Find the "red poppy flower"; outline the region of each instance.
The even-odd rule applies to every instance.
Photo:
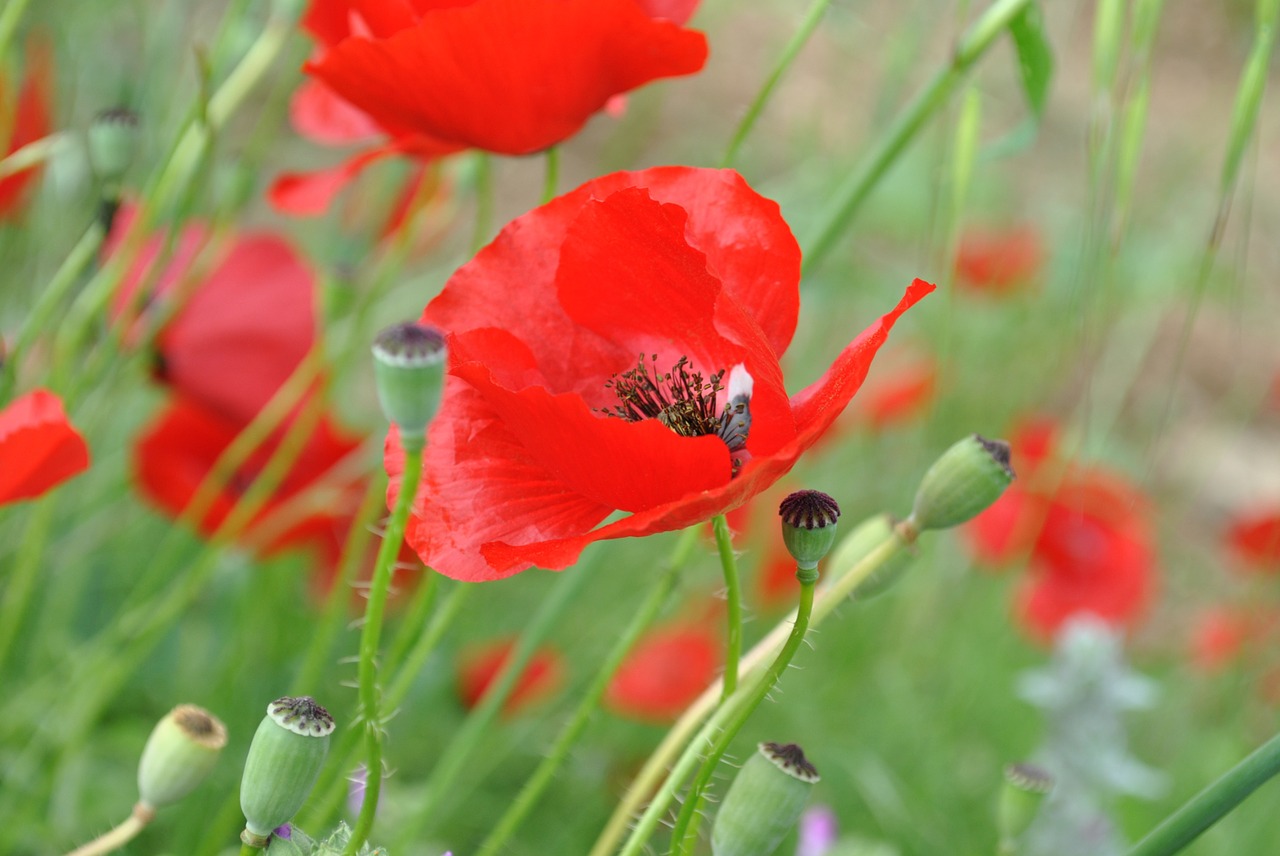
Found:
[[[240,536],[240,542],[264,556],[292,547],[313,548],[327,565],[336,562],[362,497],[361,468],[345,469],[338,466],[361,446],[361,440],[347,434],[325,417],[306,441],[302,451],[282,481]],[[161,509],[175,518],[184,511],[217,460],[239,433],[243,425],[188,399],[176,398],[152,422],[136,444],[134,463],[141,491]],[[252,484],[279,444],[284,431],[278,431],[242,465],[224,485],[196,526],[206,538],[215,532]]]
[[[35,498],[88,468],[90,460],[89,451],[82,437],[67,420],[60,398],[41,388],[17,398],[0,411],[0,504]]]
[[[1268,572],[1280,572],[1280,510],[1265,510],[1249,514],[1241,515],[1231,522],[1226,533],[1226,542],[1232,553],[1249,569]]]
[[[1155,560],[1153,538],[1143,497],[1133,487],[1106,469],[1080,467],[1035,457],[1024,470],[1015,445],[1013,459],[1021,478],[991,507],[965,528],[975,557],[983,562],[1006,562],[1016,557],[1027,556],[1030,570],[1020,589],[1017,612],[1022,623],[1037,637],[1049,640],[1071,616],[1089,613],[1117,626],[1130,625],[1142,614],[1151,599],[1155,585]],[[1045,454],[1043,423],[1030,436],[1029,448]]]
[[[973,291],[981,291],[996,295],[1005,295],[1030,282],[1038,273],[1043,263],[1044,254],[1038,234],[1033,228],[1024,227],[1002,231],[973,231],[965,234],[961,239],[956,258],[955,269],[958,285]]]
[[[457,676],[457,692],[464,706],[470,710],[479,704],[512,654],[515,646],[514,640],[502,640],[488,643],[463,653],[460,659]],[[513,715],[545,699],[554,693],[563,682],[564,670],[562,658],[554,649],[543,647],[534,652],[520,675],[503,705],[503,713]]]
[[[475,581],[503,578],[532,566],[563,570],[593,541],[680,529],[736,507],[783,476],[847,406],[896,319],[934,287],[917,279],[895,309],[854,339],[820,380],[789,397],[778,359],[792,339],[798,312],[799,250],[775,203],[758,196],[734,172],[669,167],[602,177],[519,218],[450,279],[421,320],[448,332],[448,376],[440,412],[430,429],[422,485],[407,538],[428,564],[449,577]],[[394,494],[404,458],[392,436],[386,454]],[[744,400],[749,399],[750,428],[739,430]],[[631,515],[593,529],[618,509]]]
[[[10,154],[30,143],[49,135],[52,129],[51,112],[51,95],[53,83],[51,51],[44,43],[34,40],[28,44],[25,74],[15,94],[12,82],[0,74],[0,151]],[[32,166],[0,179],[0,220],[12,219],[21,211],[29,186],[39,176],[40,166]]]
[[[605,705],[619,715],[648,722],[662,723],[674,720],[717,678],[720,665],[720,643],[714,633],[700,625],[672,627],[652,632],[640,641],[615,674],[606,692]]]
[[[174,389],[237,423],[246,423],[254,417],[296,369],[313,345],[317,315],[314,276],[288,243],[276,235],[261,233],[238,236],[186,298],[184,304],[157,337],[157,376]],[[169,266],[156,278],[155,299],[178,298],[180,282],[189,275],[197,252],[209,238],[202,226],[184,228]],[[114,297],[117,316],[130,304],[158,255],[161,238],[149,240]],[[136,211],[126,208],[118,215],[109,252],[113,252],[136,218]]]
[[[1191,664],[1204,671],[1216,671],[1236,658],[1253,632],[1251,616],[1239,610],[1223,607],[1213,607],[1202,612],[1195,617],[1190,644]]]
[[[880,431],[897,424],[908,421],[922,412],[935,396],[937,366],[932,358],[924,356],[902,357],[878,372],[861,392],[855,405],[856,414],[873,430]]]

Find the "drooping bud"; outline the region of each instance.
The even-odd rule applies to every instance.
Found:
[[[767,856],[774,853],[785,836],[796,826],[813,785],[820,779],[817,771],[796,744],[762,743],[741,769],[726,794],[717,814],[712,833],[712,849],[714,856]]]
[[[1013,853],[1016,847],[1016,841],[1031,824],[1048,794],[1053,790],[1054,778],[1043,768],[1028,763],[1008,764],[1004,769],[1004,782],[997,810],[997,827],[999,835],[1001,853]]]
[[[888,514],[879,514],[862,521],[837,546],[826,566],[836,574],[844,575],[888,540],[895,537],[893,520]],[[899,548],[853,589],[852,597],[859,600],[869,599],[886,591],[900,580],[914,559],[913,551]]]
[[[211,771],[227,741],[227,732],[222,722],[203,708],[185,703],[176,707],[157,723],[143,749],[138,770],[139,803],[152,810],[178,802],[193,790]]]
[[[133,161],[138,147],[139,125],[139,115],[128,108],[118,107],[99,112],[91,122],[86,135],[87,152],[91,167],[98,180],[105,185],[115,185],[121,180]]]
[[[1016,476],[1010,464],[1010,448],[1006,442],[986,439],[974,434],[953,445],[927,471],[917,492],[910,521],[919,531],[949,528],[969,520],[995,502]]]
[[[838,503],[827,494],[812,490],[801,490],[788,495],[779,506],[784,543],[801,571],[815,571],[819,561],[827,555],[835,540],[836,524],[840,514]]]
[[[303,804],[313,788],[323,763],[335,724],[330,714],[310,697],[283,697],[271,703],[253,738],[245,764],[240,797],[247,824],[241,840],[253,847],[263,847],[274,829],[290,821]]]
[[[435,414],[440,402],[446,349],[443,334],[436,329],[408,321],[385,329],[376,336],[373,348],[375,379],[380,403],[387,418],[398,427],[401,445],[406,449],[421,448],[426,428]]]

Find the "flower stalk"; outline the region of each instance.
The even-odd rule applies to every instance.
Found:
[[[713,517],[713,528],[724,577],[727,609],[727,622],[725,660],[721,699],[726,699],[737,690],[742,641],[742,605],[740,579],[730,531],[724,514]]]

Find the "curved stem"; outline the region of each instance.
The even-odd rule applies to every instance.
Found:
[[[546,204],[554,198],[557,190],[560,160],[558,147],[554,146],[545,150],[546,160],[546,170],[541,203]]]
[[[423,448],[420,442],[405,444],[402,439],[405,458],[395,506],[378,552],[368,595],[360,643],[358,673],[359,677],[360,715],[364,725],[366,744],[366,787],[363,804],[343,856],[354,856],[365,842],[372,827],[379,797],[382,778],[382,727],[376,662],[386,601],[393,573],[422,471]]]
[[[487,243],[493,217],[494,199],[491,157],[485,153],[477,153],[475,157],[475,181],[476,217],[471,244],[472,255]]]
[[[33,141],[11,152],[0,160],[0,180],[50,160],[60,149],[70,143],[70,135],[66,132],[55,132],[49,135]]]
[[[733,547],[731,534],[724,514],[713,517],[713,529],[724,576],[727,607],[727,623],[725,664],[722,682],[722,700],[733,694],[737,689],[742,640],[742,617],[741,590],[736,558]]]
[[[732,166],[742,145],[754,126],[781,79],[817,27],[830,4],[830,0],[814,0],[797,30],[784,48],[774,68],[757,94],[737,127],[720,165],[724,169]]]
[[[140,804],[135,806],[130,816],[114,828],[95,839],[68,853],[67,856],[101,856],[120,848],[133,839],[151,822],[155,815],[155,811]]]
[[[641,634],[652,622],[671,592],[697,541],[699,526],[686,528],[669,559],[667,569],[634,614],[631,622],[611,650],[576,709],[539,766],[526,782],[519,793],[478,849],[475,856],[495,856],[527,816],[552,780],[597,708],[613,676]]]
[[[673,852],[686,856],[690,853],[696,840],[701,808],[705,800],[705,790],[730,743],[755,710],[777,683],[801,644],[808,628],[813,605],[816,576],[814,571],[808,580],[800,573],[801,583],[800,599],[792,629],[783,647],[760,679],[755,682],[740,701],[735,700],[735,712],[723,729],[719,732],[686,796],[672,836]],[[696,743],[686,748],[686,754],[696,753]]]

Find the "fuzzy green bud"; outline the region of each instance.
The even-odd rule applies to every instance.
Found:
[[[105,184],[114,185],[120,181],[132,163],[138,146],[139,117],[135,112],[126,108],[114,108],[98,113],[89,126],[86,136],[87,151],[91,167],[98,180]]]
[[[193,790],[211,771],[227,741],[227,732],[223,723],[207,711],[195,705],[184,704],[176,707],[157,723],[143,749],[138,770],[139,803],[152,810],[178,802]]]
[[[800,747],[794,744],[762,743],[741,769],[726,794],[717,814],[712,833],[712,849],[714,856],[769,856],[796,825],[813,786],[820,779],[817,770],[805,757]]]
[[[313,788],[324,761],[335,724],[329,713],[311,698],[305,697],[283,697],[271,703],[253,738],[245,764],[240,793],[241,808],[246,818],[246,827],[241,839],[250,846],[263,847],[274,829],[290,821],[303,804]]]
[[[917,530],[946,529],[968,521],[995,502],[1016,476],[1010,464],[1010,447],[1005,441],[989,440],[975,434],[954,444],[927,471],[917,492],[910,521]]]
[[[1052,776],[1043,768],[1027,763],[1007,765],[1004,770],[1004,782],[997,810],[997,827],[1000,839],[1001,853],[1014,853],[1015,842],[1031,824],[1048,794],[1052,791],[1054,784]]]
[[[811,490],[801,490],[788,495],[779,506],[784,543],[801,571],[814,571],[819,561],[824,558],[834,544],[837,521],[841,513],[837,502],[827,494]]]
[[[878,514],[859,523],[849,535],[843,538],[828,562],[828,568],[841,575],[848,572],[888,540],[896,537],[893,518],[886,514]],[[853,589],[852,597],[859,600],[870,599],[888,590],[902,578],[914,559],[913,551],[906,549],[898,549]]]
[[[373,346],[375,380],[380,403],[388,420],[397,426],[402,446],[408,450],[416,444],[420,449],[426,428],[438,409],[441,396],[446,348],[443,334],[433,328],[410,322],[389,327],[379,333]]]

